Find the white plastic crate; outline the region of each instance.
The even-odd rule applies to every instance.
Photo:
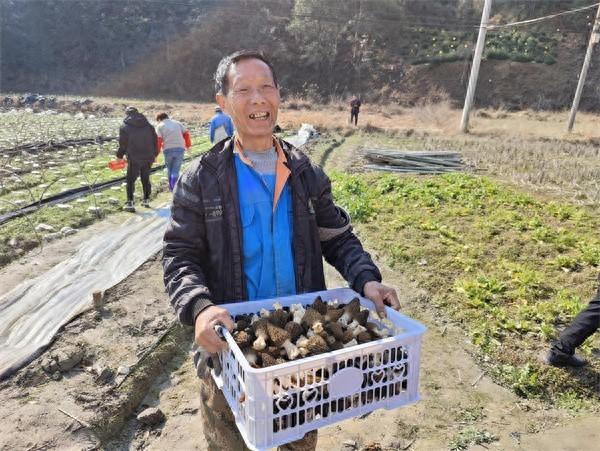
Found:
[[[247,446],[253,450],[266,450],[301,438],[308,432],[353,417],[360,416],[380,408],[393,409],[420,400],[418,390],[421,338],[426,329],[423,325],[387,307],[387,315],[394,326],[390,337],[344,349],[260,369],[252,368],[228,332],[224,334],[230,349],[219,354],[222,371],[220,376],[212,374],[217,385],[222,391],[232,411],[239,430]],[[261,301],[232,303],[222,306],[233,316],[250,313],[258,313],[261,308],[273,311],[273,302],[279,302],[283,307],[298,303],[309,306],[318,295],[326,302],[336,300],[344,304],[358,296],[362,305],[374,311],[374,304],[347,287],[330,290]]]

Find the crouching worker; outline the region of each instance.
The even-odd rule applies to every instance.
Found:
[[[273,136],[272,131],[277,119],[280,97],[276,75],[270,62],[259,52],[241,51],[224,58],[219,64],[215,75],[217,103],[232,117],[236,130],[236,136],[219,143],[183,173],[175,187],[170,223],[164,237],[163,262],[165,285],[180,322],[195,327],[195,340],[206,355],[225,349],[226,345],[215,333],[214,326],[221,323],[232,331],[233,322],[228,311],[218,305],[234,300],[252,301],[326,289],[322,257],[338,269],[353,289],[375,302],[378,310],[384,311],[384,303],[398,309],[399,303],[395,290],[380,283],[380,272],[353,232],[347,214],[333,203],[329,178],[302,153],[286,142]],[[234,450],[246,449],[227,403],[200,359],[198,374],[200,378],[201,419],[209,449]],[[285,450],[314,450],[317,442],[317,431],[312,431],[299,440],[280,447]]]

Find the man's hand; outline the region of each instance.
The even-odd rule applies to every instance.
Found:
[[[400,310],[400,303],[396,291],[392,288],[375,281],[370,281],[365,284],[363,290],[365,297],[374,302],[377,311],[381,317],[385,317],[385,304],[396,310]]]
[[[234,328],[234,323],[228,311],[218,306],[209,306],[196,317],[195,326],[195,342],[207,352],[212,354],[227,348],[227,343],[219,337],[214,329],[214,326],[221,324],[231,332]]]

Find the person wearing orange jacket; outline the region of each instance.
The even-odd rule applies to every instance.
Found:
[[[156,127],[156,131],[158,139],[158,149],[164,148],[164,158],[168,176],[169,190],[172,191],[179,177],[179,173],[183,162],[184,150],[191,148],[191,141],[189,132],[185,126],[178,121],[169,118],[165,112],[157,114],[156,119],[159,123]]]

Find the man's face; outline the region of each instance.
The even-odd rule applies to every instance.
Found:
[[[231,116],[238,134],[246,147],[255,144],[257,140],[270,140],[273,128],[276,123],[280,99],[279,90],[275,85],[270,68],[263,61],[256,59],[246,59],[231,65],[228,75],[229,89],[227,95],[217,94],[217,101],[224,111]]]

